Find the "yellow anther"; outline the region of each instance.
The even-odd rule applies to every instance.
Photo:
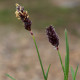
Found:
[[[28,14],[27,10],[26,13],[27,14]]]
[[[21,18],[18,18],[19,21]]]
[[[19,12],[17,10],[15,13],[17,18],[21,17],[19,16]]]
[[[29,18],[29,15],[26,17]]]
[[[20,7],[20,11],[22,9],[21,5]]]
[[[16,2],[16,7],[19,6],[18,2],[17,4]]]

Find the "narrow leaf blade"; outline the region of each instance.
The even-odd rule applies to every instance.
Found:
[[[48,67],[47,71],[45,77],[46,75],[46,80],[48,78],[48,74],[50,69],[51,63]]]
[[[67,34],[67,30],[65,30],[65,36],[66,46],[66,50],[65,63],[65,72],[68,79],[69,67],[69,47]]]
[[[75,80],[76,80],[77,70],[78,72],[78,66],[79,66],[78,64],[75,72],[74,79]]]
[[[74,80],[74,71],[72,67],[71,68],[72,79]]]

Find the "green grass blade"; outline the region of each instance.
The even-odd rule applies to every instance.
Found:
[[[42,72],[43,72],[44,80],[46,80],[45,72],[44,71],[42,63],[40,56],[37,45],[35,39],[35,38],[32,34],[33,39],[36,49],[38,56],[39,61],[41,66]]]
[[[78,64],[75,72],[74,79],[75,80],[76,80],[77,70],[78,72],[78,66],[79,66]]]
[[[71,68],[72,79],[74,80],[74,71],[72,67]]]
[[[48,77],[48,75],[51,64],[48,66],[48,68],[46,74],[46,80]]]
[[[67,30],[65,30],[65,36],[66,46],[66,50],[65,63],[65,71],[67,78],[67,80],[68,80],[69,67],[69,47],[67,34]]]
[[[13,80],[17,80],[15,79],[11,76],[8,74],[5,75],[7,76]]]

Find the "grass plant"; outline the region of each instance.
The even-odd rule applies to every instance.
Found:
[[[67,30],[65,28],[65,36],[66,50],[65,63],[65,67],[63,64],[59,49],[59,38],[56,32],[54,27],[53,26],[49,26],[46,30],[47,35],[50,43],[55,47],[58,53],[58,54],[62,68],[64,76],[64,80],[68,80],[69,72],[69,46],[67,34]],[[51,63],[49,66],[46,72],[47,73],[45,73],[42,62],[39,51],[37,45],[34,35],[34,33],[32,31],[31,26],[32,22],[29,18],[29,16],[27,12],[28,11],[24,11],[24,8],[18,4],[16,4],[16,13],[15,11],[16,17],[21,20],[22,20],[22,21],[24,24],[25,29],[29,31],[33,39],[36,49],[38,57],[42,71],[44,79],[44,80],[48,80],[49,68],[50,70]],[[73,80],[76,80],[77,70],[78,72],[78,65],[77,67],[75,73],[73,69],[71,66],[71,71]],[[7,76],[13,80],[17,80],[15,79],[8,74],[5,75]]]

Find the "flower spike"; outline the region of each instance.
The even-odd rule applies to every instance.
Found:
[[[29,18],[28,12],[26,11],[24,11],[24,7],[23,7],[16,3],[16,12],[15,13],[17,18],[22,20],[22,21],[24,24],[25,29],[29,31],[31,31],[31,25],[32,23],[30,19]]]
[[[49,26],[46,30],[46,32],[48,36],[49,42],[58,49],[59,43],[59,39],[57,33],[55,32],[55,28],[51,26]]]

